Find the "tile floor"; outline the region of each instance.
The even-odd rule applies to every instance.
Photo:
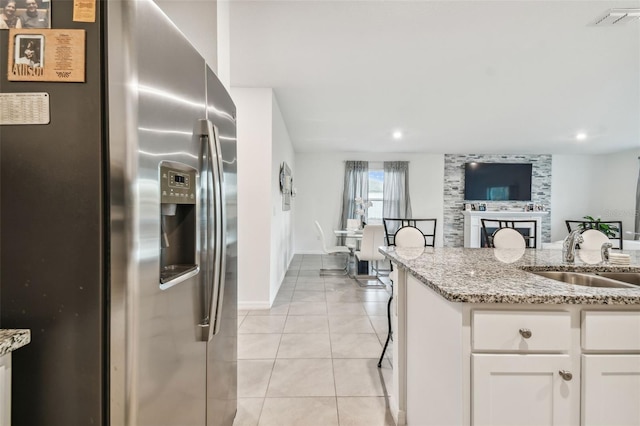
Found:
[[[388,290],[363,288],[346,276],[319,276],[319,268],[335,268],[337,260],[331,256],[309,255],[295,255],[271,310],[238,311],[238,410],[234,426],[288,426],[348,426],[394,426],[388,407],[388,391],[391,387],[390,347],[380,370],[377,364],[387,333],[387,313]]]

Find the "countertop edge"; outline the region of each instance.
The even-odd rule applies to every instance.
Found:
[[[29,329],[0,329],[0,356],[5,355],[30,343],[31,341],[31,334]]]
[[[402,253],[395,247],[380,247],[379,251],[390,260],[406,270],[413,277],[448,301],[456,303],[515,304],[557,305],[564,304],[589,305],[640,305],[640,288],[630,290],[598,288],[584,288],[537,276],[522,275],[526,272],[552,270],[590,272],[640,272],[640,253],[634,256],[635,262],[628,266],[617,266],[585,263],[567,264],[558,263],[561,253],[549,250],[531,250],[518,258],[505,263],[496,261],[493,249],[450,249],[444,248],[402,249]],[[500,264],[500,272],[496,273],[494,268]]]

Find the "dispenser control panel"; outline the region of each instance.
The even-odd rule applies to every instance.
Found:
[[[161,183],[161,203],[189,204],[196,204],[196,192],[195,188],[196,174],[195,170],[186,170],[188,166],[185,166],[185,170],[173,168],[163,165],[160,167]]]

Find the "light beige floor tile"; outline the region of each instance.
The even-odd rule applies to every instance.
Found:
[[[363,302],[364,309],[365,309],[368,315],[375,316],[383,316],[387,314],[387,303],[383,302]]]
[[[335,396],[335,390],[332,363],[332,359],[276,359],[273,371],[267,391],[267,397],[290,397],[313,396]]]
[[[278,301],[280,302],[274,302],[274,305],[269,309],[253,310],[249,311],[248,316],[258,316],[281,315],[287,315],[289,307],[289,302]]]
[[[243,316],[248,314],[249,310],[239,309],[238,309],[237,313],[238,317]]]
[[[282,333],[287,316],[278,316],[274,315],[268,316],[248,316],[244,320],[238,330],[238,333],[246,334],[263,333]]]
[[[347,276],[325,276],[324,279],[326,284],[334,284],[338,286],[347,287],[354,287],[355,283],[355,281],[351,278]]]
[[[284,279],[279,289],[279,291],[294,291],[297,280],[297,279],[290,280]]]
[[[288,316],[284,328],[284,333],[329,333],[328,320],[326,316],[317,315],[311,316],[304,316]]]
[[[351,333],[375,333],[368,316],[329,316],[329,327],[330,333],[340,334]]]
[[[327,307],[325,302],[290,302],[289,308],[288,315],[327,315]]]
[[[362,303],[346,302],[333,302],[331,303],[327,302],[328,315],[366,315],[366,311],[365,311]]]
[[[262,414],[260,420],[259,426],[338,426],[336,399],[324,397],[322,398],[267,398],[263,407]]]
[[[326,294],[326,301],[329,303],[352,302],[351,303],[361,302],[361,297],[356,289],[343,289],[345,290],[327,291]]]
[[[386,335],[388,331],[388,318],[385,316],[368,316],[371,322],[375,331],[379,335],[384,335],[386,340]]]
[[[297,284],[303,284],[320,283],[324,284],[324,278],[318,275],[319,276],[299,276],[297,280]]]
[[[383,289],[375,290],[374,289],[362,292],[359,295],[361,301],[372,302],[388,302],[391,293]]]
[[[233,426],[257,426],[258,424],[264,400],[264,398],[238,398],[237,403],[238,403],[236,416],[233,423]]]
[[[238,397],[265,397],[274,364],[274,360],[238,360],[237,364],[238,370]]]
[[[331,334],[332,354],[333,358],[378,358],[381,353],[382,347],[375,332],[368,334]]]
[[[326,301],[325,298],[325,291],[314,291],[296,290],[293,294],[292,301],[296,302],[322,302]]]
[[[318,269],[312,270],[303,270],[301,269],[298,275],[299,279],[301,277],[320,277],[319,271]]]
[[[339,422],[340,426],[396,426],[391,415],[387,399],[383,397],[337,397]]]
[[[324,292],[325,290],[325,286],[323,281],[318,281],[320,282],[298,282],[296,285],[295,290],[298,291],[311,291]]]
[[[238,334],[237,349],[238,359],[274,359],[277,353],[282,334]]]
[[[338,396],[388,396],[391,389],[392,378],[391,371],[387,363],[383,364],[383,368],[377,368],[377,359],[333,359],[336,388],[336,392]]]
[[[329,334],[283,334],[277,354],[277,358],[331,358],[331,348]]]
[[[240,328],[242,323],[247,316],[246,312],[245,314],[241,315],[238,316],[237,321],[237,325],[238,329]]]
[[[314,273],[310,273],[304,272],[306,273],[302,276],[314,276],[319,277],[319,271],[322,267],[322,263],[319,261],[311,261],[307,262],[302,262],[300,265],[299,270],[302,271],[310,271]]]

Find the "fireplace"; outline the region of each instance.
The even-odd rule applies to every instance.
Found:
[[[541,248],[542,238],[542,218],[550,213],[537,211],[533,212],[515,211],[463,211],[464,221],[464,247],[475,248],[486,247],[480,219],[497,219],[505,221],[512,220],[536,220],[536,241]],[[532,235],[533,227],[529,228],[528,227],[520,228],[515,228],[525,236]]]
[[[522,234],[525,238],[527,245],[532,246],[527,239],[531,234],[532,230],[529,228],[516,227],[515,229]],[[480,247],[489,247],[489,245],[485,238],[484,234],[481,229],[480,236]],[[493,227],[487,227],[487,232],[490,237],[493,233],[499,228]]]

